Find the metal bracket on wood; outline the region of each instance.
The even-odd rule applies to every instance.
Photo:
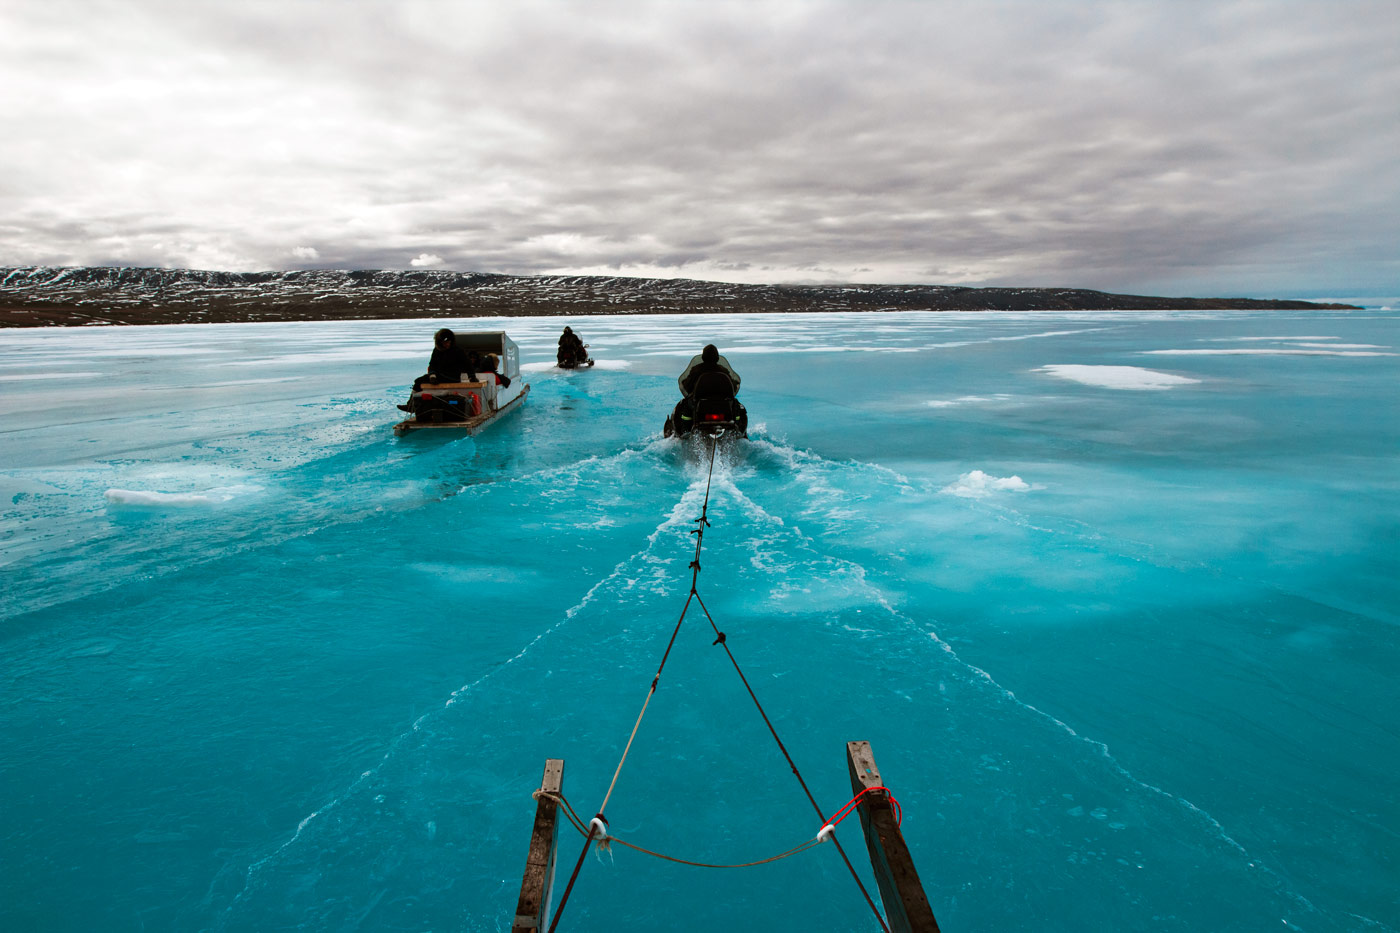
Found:
[[[558,829],[558,805],[553,799],[542,797],[538,799],[532,836],[512,933],[536,933],[545,928],[550,911],[556,864]],[[547,759],[540,789],[544,793],[561,794],[564,761],[560,759]]]
[[[939,933],[939,928],[896,820],[886,790],[867,792],[861,799],[858,810],[890,933]],[[846,744],[853,793],[859,794],[869,788],[884,787],[868,741],[853,741]]]

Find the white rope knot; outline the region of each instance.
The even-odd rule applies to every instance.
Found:
[[[593,833],[594,838],[600,842],[608,838],[608,834],[606,821],[599,817],[595,816],[589,823],[589,828]]]
[[[835,828],[834,824],[826,823],[819,831],[816,838],[818,843],[823,843],[834,837]]]

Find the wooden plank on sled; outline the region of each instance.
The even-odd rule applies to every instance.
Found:
[[[862,796],[858,807],[861,823],[889,929],[893,933],[939,933],[939,928],[894,814],[887,790],[870,790]],[[858,794],[870,788],[884,787],[868,741],[847,742],[848,762],[853,793]]]
[[[551,903],[556,864],[559,815],[558,805],[553,799],[542,797],[538,799],[536,815],[512,933],[537,933],[546,927]],[[564,760],[547,758],[540,788],[542,792],[561,794]]]
[[[423,422],[410,418],[394,425],[393,430],[397,436],[415,430],[445,429],[463,431],[470,435],[476,435],[489,424],[520,406],[529,393],[530,387],[527,383],[518,395],[499,408],[492,410],[484,411],[480,414],[461,420],[437,422]]]

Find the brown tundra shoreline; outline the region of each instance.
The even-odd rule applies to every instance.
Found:
[[[1069,288],[1023,288],[914,285],[742,285],[692,280],[581,276],[519,276],[454,272],[330,271],[234,273],[115,267],[0,267],[0,328],[436,318],[565,316],[640,314],[824,313],[899,311],[1215,310],[1362,310],[1356,306],[1292,300],[1139,296]]]

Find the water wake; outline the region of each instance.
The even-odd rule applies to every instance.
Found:
[[[747,452],[717,457],[709,485],[713,518],[732,506],[751,530],[745,544],[753,570],[782,579],[796,571],[773,563],[776,554],[798,556],[803,573],[818,569],[823,580],[842,579],[848,605],[874,605],[899,629],[921,636],[910,644],[930,644],[966,679],[1080,746],[1127,784],[1180,809],[1237,857],[1265,886],[1312,915],[1322,913],[1278,872],[1256,859],[1213,815],[1184,797],[1137,777],[1114,757],[1107,743],[1088,736],[1051,713],[1021,699],[985,669],[965,660],[941,635],[901,610],[864,564],[828,550],[815,538],[764,504],[756,487],[776,467],[784,484],[798,484],[807,502],[802,519],[845,526],[858,518],[848,495],[852,476],[882,486],[934,508],[969,507],[975,503],[940,495],[937,489],[922,487],[883,467],[856,462],[837,463],[762,437],[750,442]],[[610,604],[610,597],[674,594],[676,583],[676,566],[706,490],[707,474],[694,458],[681,457],[677,463],[687,484],[665,515],[650,531],[639,549],[613,565],[610,571],[592,583],[578,601],[516,651],[452,692],[440,707],[422,715],[392,741],[378,762],[360,774],[344,791],[300,820],[293,834],[273,850],[247,866],[241,887],[221,916],[217,928],[226,929],[265,873],[303,843],[314,828],[349,800],[370,791],[372,780],[440,715],[478,695],[485,684],[511,668],[588,611]],[[674,445],[656,440],[606,457],[594,457],[503,481],[549,490],[560,483],[572,493],[645,465],[665,467]],[[877,629],[852,633],[864,637],[881,635]],[[772,598],[781,600],[784,594],[777,588]]]

